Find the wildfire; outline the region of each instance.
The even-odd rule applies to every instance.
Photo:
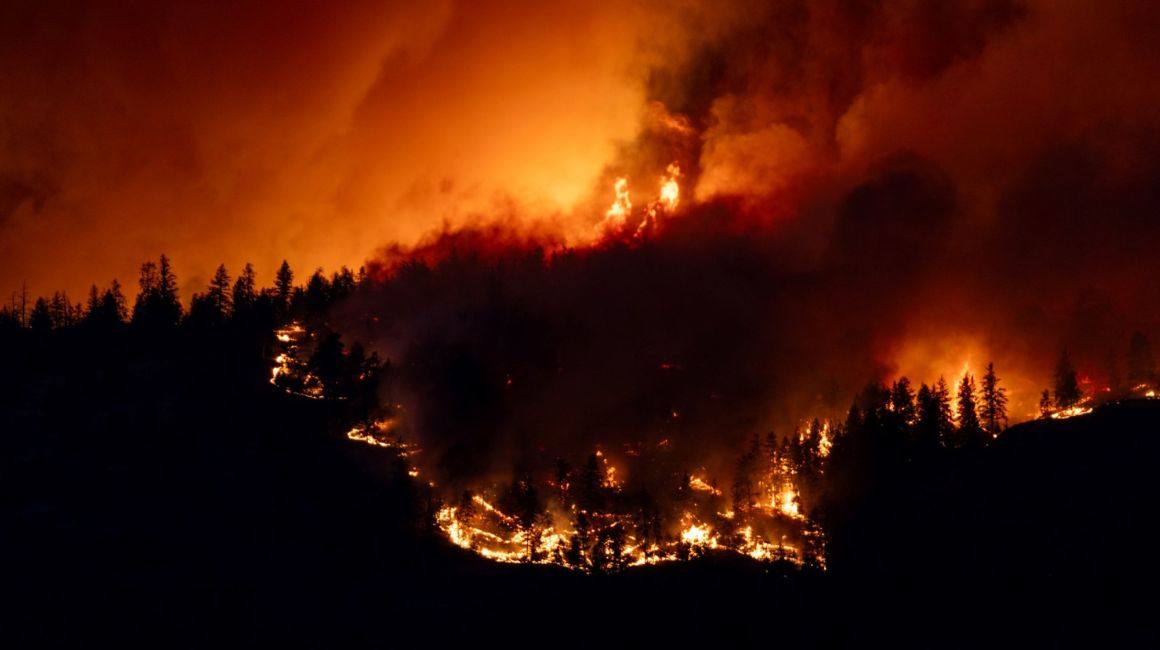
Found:
[[[270,384],[278,387],[291,394],[312,399],[322,399],[326,398],[321,382],[306,369],[306,364],[297,357],[308,332],[298,321],[293,321],[286,326],[275,330],[275,339],[281,349],[274,359],[275,364],[271,371]],[[342,399],[340,396],[333,399]]]
[[[691,489],[709,493],[715,496],[721,496],[722,492],[710,484],[700,477],[694,476],[689,479],[689,485]]]
[[[1146,383],[1140,383],[1133,387],[1132,392],[1137,396],[1149,399],[1157,398],[1158,394],[1156,388]]]
[[[632,493],[625,491],[625,478],[602,450],[596,449],[585,474],[573,474],[544,482],[549,489],[539,493],[532,478],[520,479],[511,488],[468,492],[457,500],[443,503],[434,514],[435,525],[451,543],[496,562],[550,564],[581,571],[609,571],[687,559],[711,552],[733,552],[761,561],[811,562],[824,567],[822,536],[801,512],[799,495],[788,458],[780,458],[776,476],[760,480],[762,485],[777,486],[768,496],[744,509],[718,511],[724,492],[704,475],[689,476],[681,513],[674,516],[672,528],[643,524]],[[275,332],[278,348],[270,383],[289,393],[314,399],[326,398],[322,386],[299,359],[311,334],[297,322]],[[347,439],[395,454],[398,458],[407,460],[407,475],[417,480],[422,474],[419,448],[401,439],[393,417],[355,425],[345,433]],[[826,455],[830,446],[828,426],[814,425],[812,437],[796,441],[799,446],[816,445],[816,455]],[[548,501],[532,498],[544,505],[528,511],[526,498],[511,495],[518,487],[525,494],[550,494]],[[626,461],[643,462],[644,445],[626,445]],[[598,500],[584,500],[582,484],[603,494]],[[655,448],[668,450],[671,442],[664,438]],[[438,486],[432,481],[425,482],[432,490]],[[797,541],[786,544],[787,534]]]
[[[663,214],[670,214],[675,211],[680,201],[680,192],[679,179],[683,176],[678,163],[674,162],[669,164],[661,178],[657,199],[646,206],[633,232],[633,238],[641,238],[657,225],[659,217]],[[605,213],[604,219],[596,226],[597,235],[604,237],[614,237],[623,234],[628,226],[633,212],[633,205],[629,193],[628,178],[620,177],[615,180],[613,187],[615,195],[614,201]]]
[[[605,233],[615,232],[624,227],[626,221],[632,210],[632,203],[629,195],[627,178],[619,177],[614,184],[615,200],[606,212],[604,221],[600,224],[599,229]]]
[[[689,524],[681,533],[681,541],[695,548],[710,548],[715,549],[719,547],[718,537],[709,526],[701,524]]]
[[[799,519],[803,517],[800,511],[799,498],[798,493],[791,484],[787,483],[782,486],[781,490],[774,494],[770,502],[770,507],[775,511],[792,518]]]
[[[671,211],[675,210],[679,202],[680,190],[678,180],[681,176],[681,172],[678,164],[675,162],[667,166],[666,175],[662,178],[659,196],[659,201],[667,211]]]
[[[1091,413],[1093,411],[1092,407],[1084,405],[1076,405],[1071,407],[1057,410],[1051,413],[1050,417],[1054,419],[1065,419]]]

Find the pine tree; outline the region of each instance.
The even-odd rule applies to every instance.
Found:
[[[1053,409],[1052,399],[1048,389],[1044,389],[1041,394],[1039,405],[1040,418],[1043,419],[1049,418]]]
[[[233,289],[232,300],[235,315],[248,312],[253,306],[256,299],[256,295],[255,274],[251,263],[247,263],[242,272],[235,281]]]
[[[927,450],[937,449],[940,445],[939,412],[939,405],[932,389],[923,382],[917,394],[917,419],[914,429],[914,438],[916,446],[920,449]]]
[[[181,318],[182,310],[177,293],[177,282],[167,257],[162,254],[159,265],[150,261],[142,264],[139,280],[140,291],[137,297],[133,312],[133,323],[149,327],[165,327],[175,325]]]
[[[972,445],[980,443],[983,437],[983,433],[979,422],[976,405],[976,387],[974,377],[969,373],[965,373],[958,386],[958,401],[957,405],[960,443],[966,445]]]
[[[291,294],[293,290],[293,274],[287,261],[284,259],[276,274],[275,283],[276,294],[280,305],[284,310],[288,306]]]
[[[111,320],[115,320],[117,325],[123,323],[128,317],[127,302],[118,280],[112,279],[110,289],[107,289],[102,299],[105,309]]]
[[[101,307],[101,297],[96,285],[92,284],[90,287],[86,309],[86,318],[91,320],[98,314]]]
[[[357,283],[354,273],[348,267],[343,266],[340,270],[334,273],[331,280],[331,299],[341,299],[353,293]]]
[[[111,328],[122,324],[126,316],[125,310],[124,297],[121,291],[119,282],[113,279],[111,287],[100,293],[95,285],[91,286],[85,318],[86,324],[101,328]]]
[[[52,331],[54,324],[53,317],[49,302],[42,297],[38,297],[29,316],[29,326],[34,333],[42,335]]]
[[[68,299],[66,293],[61,291],[56,291],[53,295],[49,303],[50,312],[54,328],[62,328],[67,327],[72,324],[72,305]]]
[[[222,319],[228,318],[232,311],[232,298],[230,290],[230,279],[225,264],[220,264],[208,286],[206,297],[216,316]]]
[[[917,419],[917,413],[915,399],[915,395],[908,378],[904,376],[893,384],[891,392],[891,407],[896,416],[903,425],[908,426],[913,425]]]
[[[307,317],[318,318],[324,314],[329,303],[331,286],[321,269],[317,269],[310,277],[307,282],[304,295],[304,300]]]
[[[177,280],[167,256],[163,254],[159,258],[158,273],[158,314],[164,324],[173,325],[179,321],[182,315],[182,309],[179,298]]]
[[[1054,396],[1056,405],[1063,410],[1076,405],[1082,397],[1082,392],[1079,386],[1075,370],[1070,361],[1067,349],[1063,348],[1055,372],[1055,389]]]
[[[999,386],[999,380],[996,375],[993,363],[988,363],[982,384],[982,401],[981,408],[982,422],[985,431],[989,437],[994,438],[1007,426],[1007,406],[1008,400],[1005,387]]]
[[[941,375],[932,393],[936,407],[937,417],[936,423],[939,439],[945,447],[951,439],[954,432],[954,423],[952,417],[948,384]]]

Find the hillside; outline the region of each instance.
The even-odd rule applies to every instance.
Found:
[[[38,371],[3,403],[6,582],[19,641],[154,637],[164,643],[203,645],[222,639],[319,643],[360,642],[386,643],[407,637],[447,639],[468,629],[515,639],[525,635],[621,634],[647,642],[668,638],[833,643],[876,637],[925,639],[924,629],[987,638],[1041,640],[1039,624],[1055,620],[1049,640],[1067,640],[1079,633],[1134,644],[1155,639],[1148,601],[1139,599],[1157,578],[1151,517],[1157,495],[1153,471],[1160,459],[1160,401],[1135,401],[1105,406],[1089,416],[1014,426],[989,448],[912,471],[890,500],[862,502],[858,525],[831,532],[838,557],[826,575],[723,556],[593,578],[553,568],[493,564],[450,545],[421,525],[426,506],[390,453],[344,440],[341,415],[332,403],[290,397],[268,387],[261,362],[237,364],[192,343],[159,360],[137,349],[124,365],[96,352],[65,355],[52,372]]]

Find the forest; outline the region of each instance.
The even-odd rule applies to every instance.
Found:
[[[144,263],[132,306],[116,281],[78,306],[62,294],[6,306],[0,330],[4,482],[11,532],[5,544],[18,617],[30,625],[18,638],[65,642],[83,635],[179,634],[206,642],[230,630],[249,638],[373,640],[389,622],[393,634],[422,639],[443,612],[477,624],[500,620],[534,634],[551,634],[573,615],[619,630],[618,616],[690,616],[689,628],[636,629],[642,640],[682,636],[751,641],[769,636],[823,645],[905,632],[917,639],[954,629],[975,640],[1016,632],[1029,642],[1062,641],[1077,632],[1134,644],[1153,640],[1155,631],[1137,592],[1155,579],[1154,536],[1144,516],[1157,492],[1150,472],[1157,458],[1160,402],[1136,389],[1156,382],[1147,340],[1139,334],[1130,341],[1125,384],[1097,398],[1082,394],[1066,351],[1062,353],[1039,419],[1008,427],[1005,389],[992,364],[977,383],[972,375],[913,388],[908,379],[866,385],[840,422],[809,421],[791,435],[753,435],[732,453],[730,482],[710,485],[677,460],[645,453],[641,462],[667,471],[668,482],[608,481],[597,454],[524,462],[495,500],[516,521],[509,532],[535,529],[554,506],[580,503],[572,536],[555,561],[538,556],[535,542],[514,564],[495,564],[450,541],[438,518],[450,506],[472,509],[470,491],[449,494],[423,479],[389,432],[360,445],[350,434],[397,415],[391,386],[407,378],[394,364],[330,328],[336,306],[375,282],[363,271],[316,272],[300,285],[284,263],[272,287],[260,288],[249,266],[234,280],[223,266],[185,310],[168,259]],[[674,503],[688,510],[690,497],[731,515],[713,519],[713,545],[680,540],[672,563],[632,568],[626,535],[666,538]],[[817,531],[816,549],[797,555],[737,553],[763,517]],[[288,327],[305,341],[296,372],[270,377]],[[767,513],[762,490],[793,482],[792,501]],[[1067,614],[1074,623],[1045,631],[1034,624]],[[69,616],[68,629],[49,622]]]

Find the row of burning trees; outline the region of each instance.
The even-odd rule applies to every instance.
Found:
[[[800,564],[824,564],[824,539],[819,528],[802,514],[805,509],[799,487],[819,481],[825,452],[818,423],[815,435],[805,434],[746,451],[738,462],[738,472],[728,493],[702,474],[680,470],[672,445],[666,439],[650,445],[628,445],[615,462],[599,449],[577,466],[558,458],[548,473],[524,467],[491,497],[479,491],[464,491],[436,512],[436,522],[453,543],[499,561],[553,564],[593,572],[613,571],[632,566],[687,559],[712,552],[736,552],[761,560],[782,560]],[[629,471],[620,472],[617,463]]]
[[[422,450],[398,437],[389,409],[357,406],[373,401],[377,383],[390,368],[356,346],[344,351],[333,335],[292,322],[276,331],[276,356],[269,383],[301,397],[345,401],[357,423],[346,436],[393,452],[424,489],[443,495],[433,513],[434,524],[455,544],[497,561],[552,564],[589,571],[613,571],[631,566],[686,559],[712,552],[736,552],[761,560],[782,560],[798,564],[823,565],[824,539],[820,529],[805,514],[822,476],[830,442],[828,425],[815,421],[784,440],[770,434],[762,445],[755,439],[737,461],[732,482],[723,488],[701,468],[694,469],[669,440],[629,445],[607,454],[599,450],[576,462],[560,458],[547,463],[524,462],[512,472],[512,480],[455,491],[434,483],[422,467]]]

